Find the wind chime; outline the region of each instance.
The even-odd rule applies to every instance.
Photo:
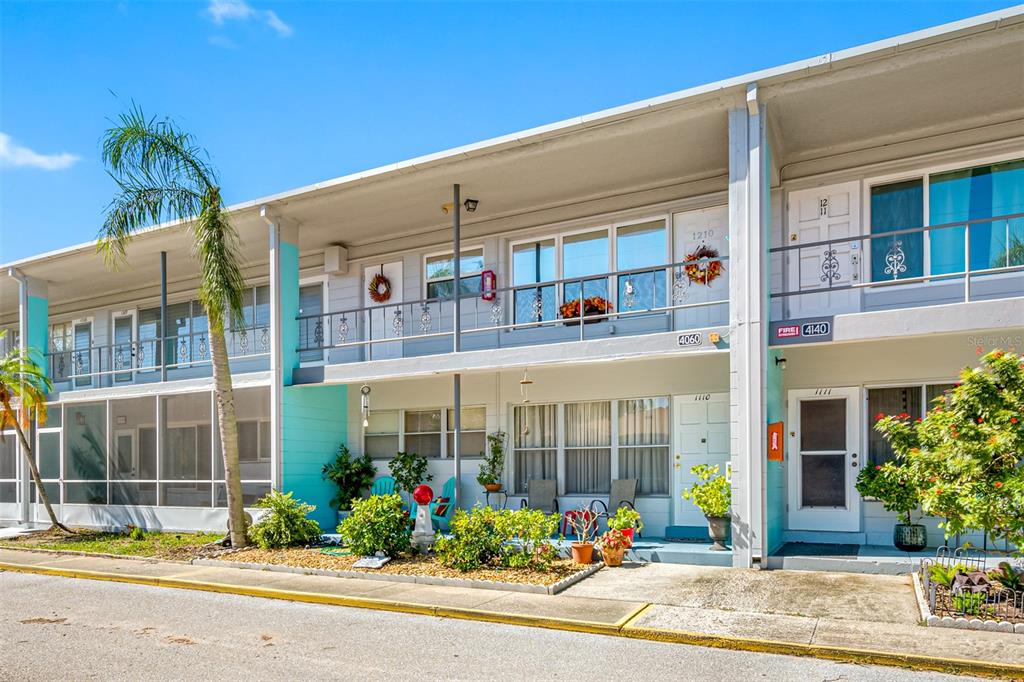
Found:
[[[528,368],[524,369],[523,377],[519,382],[522,399],[522,404],[526,405],[530,402],[528,393],[529,387],[534,383],[528,376]],[[524,437],[530,434],[529,424],[524,422],[522,433]]]
[[[369,425],[368,418],[370,409],[369,404],[369,398],[371,390],[369,386],[364,384],[360,389],[361,399],[361,403],[362,425],[365,430]]]

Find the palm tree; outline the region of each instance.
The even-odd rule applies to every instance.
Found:
[[[169,219],[188,224],[193,240],[193,255],[200,263],[202,278],[198,295],[208,317],[211,354],[227,491],[229,537],[233,548],[247,545],[239,466],[236,414],[225,336],[225,325],[228,320],[243,328],[243,292],[245,285],[239,263],[238,236],[225,211],[216,174],[208,160],[208,154],[199,147],[192,135],[181,130],[169,119],[146,118],[138,106],[132,105],[106,133],[103,141],[102,156],[119,190],[108,207],[97,250],[102,252],[108,266],[115,268],[126,260],[126,245],[140,229]]]
[[[30,352],[12,348],[0,360],[0,437],[4,434],[6,428],[13,427],[17,434],[27,461],[38,499],[42,501],[51,522],[51,530],[55,527],[68,533],[73,532],[58,521],[42,482],[31,445],[26,433],[33,421],[38,420],[42,423],[46,418],[46,395],[52,388],[52,384],[42,368],[32,359]],[[7,333],[0,332],[0,340]],[[16,408],[13,404],[14,400],[19,404]]]

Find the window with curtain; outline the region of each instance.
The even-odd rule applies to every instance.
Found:
[[[399,445],[399,411],[371,411],[367,419],[367,425],[364,429],[364,451],[374,458],[383,459],[393,458],[398,451]]]
[[[514,409],[514,423],[515,431],[513,435],[514,489],[516,494],[527,494],[529,480],[557,480],[557,405],[517,405]]]
[[[875,418],[878,414],[895,415],[906,413],[913,418],[923,417],[925,413],[936,405],[935,400],[943,396],[954,384],[932,384],[924,386],[917,385],[868,389],[868,462],[872,465],[879,465],[894,459],[895,455],[891,446],[874,427]]]
[[[562,279],[582,278],[582,294],[584,298],[597,296],[608,300],[609,239],[607,230],[566,236],[563,240],[562,255]],[[568,282],[563,285],[563,301],[569,301],[580,297],[581,282]]]
[[[426,258],[426,298],[451,298],[453,292],[454,270],[454,259],[451,253],[443,255],[433,256]],[[460,262],[460,290],[463,295],[479,294],[481,290],[481,280],[480,275],[484,268],[483,248],[479,248],[462,251]]]
[[[630,270],[651,266],[665,265],[666,260],[667,246],[665,224],[663,220],[653,222],[619,227],[616,231],[616,270]],[[645,272],[640,272],[618,277],[618,308],[623,311],[648,309],[665,306],[666,297],[666,274],[664,268]]]
[[[594,402],[566,403],[564,409],[566,485],[565,490],[567,494],[601,494],[609,492],[611,479],[611,403],[607,401]]]
[[[556,246],[554,238],[540,241],[515,245],[512,251],[512,282],[516,289],[514,296],[514,320],[517,324],[555,319],[556,314],[556,294],[554,285],[532,288],[517,288],[524,285],[539,283],[556,279]]]
[[[924,275],[924,263],[923,236],[922,232],[883,237],[886,233],[906,229],[922,227],[924,218],[923,209],[924,191],[922,178],[874,186],[870,191],[871,268],[872,282],[917,277]],[[902,263],[894,263],[893,257],[900,252],[904,255]]]
[[[464,457],[479,457],[485,448],[486,440],[486,407],[463,407],[461,411],[461,422],[460,455]],[[454,454],[454,411],[451,407],[446,412],[446,422],[447,456],[451,458]]]
[[[405,438],[404,447],[405,452],[418,454],[425,457],[434,458],[441,456],[441,435],[442,431],[441,418],[441,410],[423,410],[421,411],[406,411],[404,415]]]
[[[987,218],[1024,212],[1024,159],[930,175],[929,180],[929,224],[934,225]],[[1024,219],[973,224],[970,228],[971,271],[1024,264]],[[937,274],[964,271],[964,227],[932,231],[930,239],[931,271]]]
[[[666,397],[621,400],[618,403],[618,477],[625,479],[634,478],[638,480],[638,494],[649,495],[668,495],[670,482],[670,400]]]

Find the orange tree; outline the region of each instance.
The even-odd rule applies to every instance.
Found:
[[[923,419],[912,420],[906,413],[894,416],[878,415],[875,428],[885,436],[919,488],[923,510],[930,515],[946,518],[941,525],[947,537],[972,529],[983,530],[992,541],[1007,540],[1024,552],[1024,357],[996,349],[983,356],[979,367],[963,369],[957,384],[936,402]]]

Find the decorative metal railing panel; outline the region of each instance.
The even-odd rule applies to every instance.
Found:
[[[921,560],[921,581],[930,612],[936,616],[1013,623],[1024,623],[1024,590],[1008,587],[1000,582],[1001,579],[1016,586],[1024,576],[1024,569],[1018,559],[1016,563],[1001,559],[995,567],[984,550],[942,547],[938,549],[935,558]]]
[[[461,296],[461,332],[464,339],[487,333],[558,327],[578,327],[578,339],[588,338],[585,322],[616,322],[642,316],[660,315],[667,316],[690,309],[728,306],[728,257],[715,256],[696,260],[590,276],[495,288]],[[300,352],[356,347],[363,350],[361,360],[395,356],[380,350],[381,344],[395,345],[406,341],[451,338],[454,332],[454,299],[445,297],[384,304],[298,317]],[[674,322],[665,327],[669,329],[688,328]],[[545,339],[535,339],[534,343],[545,343]]]
[[[960,286],[959,300],[972,301],[972,285],[995,276],[1024,272],[1024,212],[972,220],[785,245],[770,249],[776,275],[770,297],[781,304],[782,319],[800,317],[810,309],[822,312],[857,312],[857,298],[831,296],[842,293],[877,292],[905,285],[935,285]],[[902,298],[898,308],[934,303],[934,291],[925,286]],[[1023,295],[1024,289],[1007,286],[1006,296]]]
[[[208,330],[164,338],[162,345],[160,339],[148,339],[102,346],[93,346],[63,350],[51,349],[47,356],[49,377],[54,382],[71,382],[74,387],[90,387],[100,383],[107,385],[134,382],[139,373],[160,372],[162,358],[166,359],[166,367],[171,370],[208,365],[212,362],[212,351]],[[267,326],[226,331],[225,338],[228,357],[232,359],[264,356],[270,353],[270,330]]]

